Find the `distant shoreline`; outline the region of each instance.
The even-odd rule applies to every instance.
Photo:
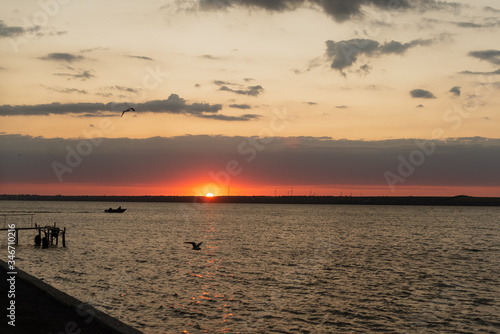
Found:
[[[219,196],[208,198],[204,196],[93,196],[32,195],[0,195],[0,200],[37,201],[84,201],[107,202],[160,202],[183,203],[243,203],[266,204],[331,204],[354,205],[424,205],[447,206],[500,206],[500,197],[475,197],[462,195],[450,197],[426,196],[362,196],[358,197],[346,196]]]

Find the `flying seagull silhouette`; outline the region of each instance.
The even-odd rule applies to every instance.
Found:
[[[123,116],[125,112],[134,111],[135,111],[135,109],[131,107],[129,108],[128,109],[123,111],[121,115],[121,118]]]
[[[200,245],[204,242],[201,242],[197,244],[194,242],[186,242],[184,243],[191,244],[193,248],[193,250],[201,250]]]

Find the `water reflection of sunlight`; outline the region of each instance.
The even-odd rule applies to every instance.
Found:
[[[200,232],[199,241],[203,241],[203,245],[201,251],[191,252],[185,259],[188,270],[186,274],[189,278],[184,302],[173,306],[176,312],[186,313],[186,317],[193,317],[198,314],[200,317],[208,317],[212,318],[219,324],[218,328],[207,328],[199,322],[200,326],[195,324],[194,320],[185,327],[184,333],[190,333],[194,330],[203,330],[207,332],[214,332],[225,333],[234,331],[229,325],[230,320],[234,315],[234,311],[231,305],[233,298],[231,289],[231,285],[234,279],[234,274],[224,272],[224,267],[219,247],[221,240],[220,222],[218,222],[219,217],[216,207],[209,205],[203,205],[198,212],[197,219],[199,219],[197,226]],[[221,284],[221,277],[226,277],[222,281],[227,283]]]

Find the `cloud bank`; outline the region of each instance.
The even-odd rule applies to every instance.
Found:
[[[421,143],[429,146],[430,142],[408,139],[372,141],[333,140],[329,138],[307,137],[292,137],[258,138],[196,135],[198,136],[158,137],[143,139],[120,138],[92,139],[101,142],[96,146],[87,141],[93,148],[85,150],[86,154],[79,163],[71,167],[72,171],[63,174],[64,182],[90,184],[117,185],[130,185],[137,184],[152,185],[176,183],[180,180],[200,179],[216,183],[210,176],[225,170],[229,161],[236,161],[242,170],[231,180],[247,184],[279,186],[345,184],[358,185],[387,185],[383,175],[387,171],[396,172],[400,163],[399,156],[407,158]],[[500,186],[498,171],[500,167],[500,139],[474,138],[455,138],[437,142],[434,153],[426,159],[403,184],[408,185]],[[68,152],[82,150],[86,140],[76,139],[46,138],[15,135],[0,135],[0,183],[59,183],[53,168],[54,161],[67,165]]]
[[[264,0],[199,0],[199,8],[203,10],[224,10],[230,7],[243,7],[255,9],[262,9],[273,12],[278,12],[291,11],[301,7],[313,7],[318,8],[338,22],[343,22],[350,19],[363,17],[364,9],[369,7],[384,11],[411,10],[422,12],[430,10],[456,10],[462,7],[459,3],[434,0],[400,0],[396,1],[380,0]]]
[[[234,121],[238,120],[245,121],[259,118],[259,115],[247,114],[240,116],[226,116],[217,113],[222,109],[222,104],[213,104],[196,102],[190,103],[176,94],[171,94],[166,100],[153,100],[141,103],[62,103],[56,102],[48,104],[28,105],[4,105],[0,106],[0,116],[17,116],[22,115],[26,116],[43,115],[62,115],[69,114],[86,117],[90,116],[119,115],[124,110],[131,106],[135,108],[137,113],[142,113],[146,112],[155,113],[184,114],[203,118],[219,120]]]

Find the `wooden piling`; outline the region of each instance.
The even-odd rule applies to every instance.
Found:
[[[62,243],[63,247],[66,247],[65,240],[66,227],[64,227],[62,237]]]
[[[58,245],[58,241],[59,235],[60,234],[58,230],[57,232],[56,222],[54,222],[54,233],[58,233],[57,234],[55,237],[56,242],[56,246]]]

